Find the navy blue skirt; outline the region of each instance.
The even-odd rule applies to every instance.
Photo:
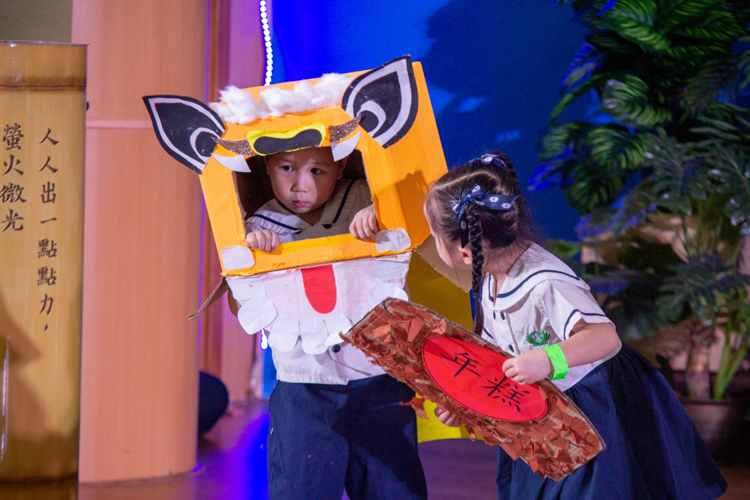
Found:
[[[591,461],[559,482],[540,477],[522,460],[513,461],[503,450],[499,450],[497,476],[498,499],[577,499],[659,499],[717,499],[725,490],[727,485],[690,419],[667,381],[653,365],[629,346],[623,345],[622,350],[613,358],[600,365],[570,389],[565,392],[586,415],[603,438],[607,448]]]

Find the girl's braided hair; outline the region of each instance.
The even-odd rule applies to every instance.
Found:
[[[479,185],[485,193],[518,196],[514,204],[516,210],[506,211],[491,210],[473,202],[466,207],[466,220],[469,232],[469,241],[472,257],[472,291],[477,304],[474,326],[474,333],[481,336],[483,327],[483,312],[481,306],[481,293],[485,258],[483,249],[495,250],[511,246],[517,242],[534,240],[527,203],[521,191],[517,175],[510,160],[501,152],[493,152],[494,161],[489,163],[477,158],[460,167],[454,168],[433,184],[426,195],[426,215],[435,234],[449,249],[461,240],[458,216],[452,209],[475,185]]]

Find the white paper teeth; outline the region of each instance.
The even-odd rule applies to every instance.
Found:
[[[308,354],[315,355],[320,354],[326,351],[328,347],[325,343],[328,336],[328,332],[326,328],[325,323],[321,318],[307,318],[300,324],[300,334],[303,351]]]
[[[337,143],[331,143],[331,148],[334,162],[346,157],[350,155],[354,150],[360,138],[361,132],[357,132],[353,137],[347,140]]]
[[[343,342],[343,340],[340,336],[340,334],[348,332],[352,326],[352,322],[346,317],[342,315],[333,315],[325,320],[328,336],[324,345],[329,346],[339,344]]]
[[[238,319],[243,329],[250,334],[254,334],[271,324],[276,319],[277,313],[276,308],[269,298],[264,295],[255,298],[242,305],[238,312]]]
[[[296,318],[298,313],[282,310],[278,311],[268,295],[270,285],[260,276],[230,276],[227,281],[233,295],[241,304],[238,316],[241,325],[246,332],[253,334],[264,328],[268,330],[268,344],[271,349],[280,353],[291,352],[299,342],[304,353],[315,355],[322,354],[332,346],[344,342],[340,335],[349,331],[353,325],[361,320],[373,307],[389,297],[408,300],[408,294],[401,288],[385,280],[375,279],[370,286],[367,301],[358,305],[349,315],[339,314],[322,315],[301,320]],[[411,254],[400,254],[374,260],[375,272],[376,277],[394,280],[405,279]],[[349,304],[343,308],[349,312],[354,304]],[[291,281],[288,285],[295,286]]]
[[[360,305],[353,311],[351,319],[353,324],[355,324],[361,320],[372,308],[368,303],[365,303]]]
[[[223,156],[215,154],[212,154],[213,158],[217,160],[220,164],[229,169],[238,172],[249,173],[250,169],[244,157],[240,155],[228,156]]]
[[[377,281],[373,284],[368,297],[368,302],[371,309],[387,298],[395,298],[403,300],[408,300],[408,296],[404,290],[390,283],[381,281]]]
[[[405,229],[399,228],[395,229],[381,231],[377,233],[375,239],[377,252],[383,252],[388,251],[397,252],[407,250],[411,245],[411,241],[409,236]]]
[[[250,268],[254,266],[254,258],[250,249],[246,246],[233,246],[220,249],[225,270],[238,270]]]
[[[282,315],[277,318],[272,327],[268,339],[268,343],[271,349],[283,353],[291,351],[298,342],[300,330],[300,325],[298,321],[290,316]]]
[[[344,341],[338,333],[334,334],[332,334],[327,337],[325,341],[325,345],[328,347],[335,345],[338,345],[344,343]],[[346,332],[342,332],[340,333],[344,333]]]

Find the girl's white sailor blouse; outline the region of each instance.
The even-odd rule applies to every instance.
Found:
[[[567,340],[575,324],[582,319],[588,323],[611,323],[589,290],[589,286],[564,263],[536,244],[532,244],[514,263],[496,296],[492,296],[493,278],[489,275],[483,282],[481,303],[484,313],[484,329],[482,338],[496,345],[511,355],[516,356],[530,349],[542,349],[546,346]],[[567,390],[600,364],[617,354],[621,346],[619,343],[617,348],[605,358],[589,364],[571,367],[568,374],[564,379],[552,381],[561,390]]]

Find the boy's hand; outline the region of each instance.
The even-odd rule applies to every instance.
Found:
[[[542,350],[529,350],[516,357],[508,359],[503,365],[502,369],[509,378],[521,385],[528,385],[540,381],[549,375],[553,369],[551,362],[546,352]]]
[[[258,249],[267,252],[272,252],[279,246],[279,235],[271,230],[265,229],[260,229],[262,230],[253,231],[247,234],[246,241],[248,247]]]
[[[461,425],[461,421],[458,415],[450,413],[449,411],[436,407],[434,411],[435,415],[441,423],[450,427],[458,427]]]
[[[354,238],[365,241],[373,239],[379,231],[378,223],[375,212],[374,205],[370,205],[356,213],[350,225],[349,230]]]

